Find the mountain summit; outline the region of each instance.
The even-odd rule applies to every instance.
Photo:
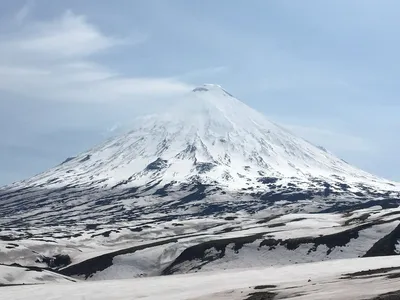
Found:
[[[164,215],[199,215],[241,211],[248,212],[263,210],[315,211],[365,202],[371,199],[384,199],[398,196],[399,186],[389,181],[379,178],[352,166],[321,148],[315,146],[291,133],[237,99],[218,85],[207,84],[194,88],[184,99],[164,113],[140,118],[129,132],[111,139],[100,145],[66,161],[55,168],[24,181],[13,184],[0,190],[0,217],[16,214],[14,206],[20,204],[18,212],[25,222],[69,221],[72,214],[84,221],[90,212],[91,218],[104,218],[109,221],[124,220],[151,214]],[[17,222],[17,218],[11,217],[10,222]],[[44,210],[48,212],[44,216],[39,213]],[[48,211],[55,206],[57,211]]]

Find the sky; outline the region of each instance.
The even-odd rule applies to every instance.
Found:
[[[161,109],[176,97],[203,83],[216,83],[247,104],[311,142],[321,145],[353,165],[380,176],[400,181],[400,159],[398,154],[400,125],[400,84],[400,39],[399,1],[395,0],[304,0],[300,1],[282,0],[168,0],[31,0],[0,1],[0,185],[7,184],[39,173],[97,144],[116,133],[138,115]]]

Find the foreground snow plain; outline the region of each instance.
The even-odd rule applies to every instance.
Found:
[[[49,228],[30,228],[30,236],[24,231],[7,228],[0,233],[12,241],[0,241],[0,262],[8,265],[0,265],[0,299],[80,299],[193,299],[239,299],[243,300],[272,299],[400,299],[391,297],[400,289],[400,258],[398,250],[400,208],[385,209],[376,206],[347,213],[299,214],[265,216],[261,213],[251,218],[244,217],[216,219],[211,218],[154,223],[141,227],[137,224],[120,224],[109,227],[100,226],[92,230],[79,230],[79,226],[61,229]],[[37,257],[51,257],[58,254],[69,255],[72,261],[66,266],[50,268]],[[368,256],[387,255],[380,257],[362,257]],[[17,263],[21,266],[9,266]]]
[[[378,206],[349,213],[295,214],[268,216],[261,213],[250,218],[246,216],[227,216],[223,218],[209,218],[141,223],[126,223],[110,225],[99,225],[89,230],[85,227],[26,228],[6,228],[0,234],[0,263],[7,265],[31,266],[37,268],[47,268],[78,279],[95,280],[120,279],[189,273],[239,268],[263,267],[367,256],[392,255],[398,254],[398,239],[400,239],[400,208],[384,209]]]
[[[395,256],[387,257],[362,258],[273,267],[263,268],[241,269],[191,274],[121,280],[110,280],[104,281],[50,284],[1,288],[0,293],[3,299],[28,299],[32,300],[55,299],[63,300],[76,299],[94,300],[155,299],[175,300],[180,299],[299,299],[373,299],[379,295],[383,295],[381,299],[399,299],[397,298],[384,298],[387,293],[395,294],[400,288],[400,257]]]

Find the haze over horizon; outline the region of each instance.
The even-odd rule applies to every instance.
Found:
[[[390,0],[378,1],[257,1],[210,1],[159,0],[103,2],[74,0],[59,2],[48,0],[25,1],[15,0],[0,3],[0,174],[0,185],[27,178],[60,163],[67,158],[94,146],[124,127],[137,115],[164,107],[194,87],[206,83],[217,83],[245,103],[315,144],[323,146],[355,166],[380,176],[399,181],[400,160],[396,157],[399,143],[395,137],[400,128],[399,72],[396,68],[400,43],[394,39],[400,29],[397,13],[400,3]]]

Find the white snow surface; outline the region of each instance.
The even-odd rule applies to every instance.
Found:
[[[12,299],[17,300],[28,299],[32,300],[55,299],[62,300],[67,299],[104,300],[147,299],[179,300],[188,299],[225,299],[239,300],[247,299],[253,292],[272,292],[277,294],[276,299],[311,299],[315,300],[370,299],[375,296],[399,290],[400,279],[395,276],[391,279],[385,276],[392,274],[398,274],[398,270],[388,271],[377,271],[378,276],[361,276],[354,278],[345,277],[350,273],[387,268],[400,267],[400,256],[392,257],[362,258],[275,267],[234,270],[172,276],[122,280],[115,280],[61,284],[52,284],[36,286],[12,287],[3,288],[0,293],[4,299]]]
[[[49,267],[41,258],[46,257],[50,258],[59,255],[69,255],[71,263],[65,266],[51,266],[60,272],[78,267],[75,271],[63,273],[77,279],[86,279],[90,281],[158,276],[162,274],[180,274],[228,269],[283,265],[349,258],[363,257],[379,240],[385,243],[381,249],[394,249],[392,253],[380,252],[384,255],[397,254],[397,240],[385,239],[386,235],[398,236],[398,229],[400,221],[400,208],[384,209],[376,206],[368,209],[363,209],[349,213],[301,214],[293,214],[253,217],[241,216],[231,219],[213,217],[144,223],[135,222],[101,225],[89,230],[83,226],[31,227],[25,230],[18,228],[4,228],[0,235],[0,263],[10,265],[16,263],[24,266]],[[94,260],[99,268],[86,272],[85,262]],[[111,258],[110,262],[102,257],[106,254]]]
[[[43,270],[30,270],[26,268],[0,265],[0,289],[4,286],[21,285],[38,284],[42,284],[51,282],[53,283],[57,282],[61,283],[72,282],[77,281],[66,276],[60,275],[49,271]],[[8,299],[13,299],[11,298],[5,298]]]

